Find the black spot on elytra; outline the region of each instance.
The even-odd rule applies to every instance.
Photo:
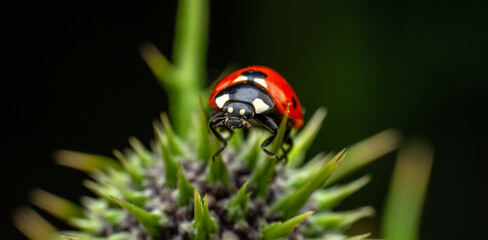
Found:
[[[259,71],[249,70],[241,73],[241,75],[248,77],[249,82],[250,81],[252,81],[256,78],[260,78],[264,79],[268,76],[264,73]]]
[[[293,108],[296,108],[297,104],[295,97],[292,97],[291,99],[293,103]]]

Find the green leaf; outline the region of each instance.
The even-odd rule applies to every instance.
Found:
[[[433,150],[430,143],[417,139],[409,142],[399,150],[397,161],[395,166],[384,209],[382,232],[383,237],[387,239],[410,240],[417,239],[420,225],[422,209],[427,189],[433,161]]]
[[[307,124],[294,139],[294,146],[290,151],[288,156],[288,160],[287,167],[296,167],[302,164],[306,153],[316,137],[319,132],[323,122],[327,114],[327,109],[321,106],[314,114],[310,120]]]
[[[315,203],[319,210],[329,210],[337,205],[344,199],[352,194],[356,192],[364,186],[370,181],[370,176],[363,176],[363,177],[345,185],[328,188],[324,190],[320,190],[315,193],[314,199]]]
[[[72,202],[60,197],[45,191],[38,189],[34,189],[30,194],[30,199],[33,204],[54,216],[60,219],[67,221],[72,218],[83,217],[83,209],[78,205]]]
[[[134,216],[141,225],[153,236],[159,236],[159,231],[162,225],[162,222],[165,217],[162,213],[152,213],[145,210],[123,200],[112,196],[110,197],[119,205],[125,209]]]
[[[309,212],[296,216],[284,222],[276,222],[266,226],[262,228],[261,233],[261,239],[264,240],[277,240],[284,239],[302,222],[308,217],[314,213],[314,211],[309,211]]]
[[[309,219],[310,221],[309,227],[316,232],[321,232],[335,230],[343,230],[349,227],[355,222],[365,217],[369,217],[373,216],[375,212],[372,207],[363,207],[358,209],[350,211],[342,212],[327,212],[316,214]]]
[[[111,158],[103,156],[83,153],[79,152],[64,150],[60,150],[55,153],[54,157],[56,162],[61,165],[69,167],[82,171],[87,172],[91,172],[96,170],[101,171],[111,168],[119,170],[122,168],[119,163],[115,160]]]
[[[187,206],[193,199],[194,189],[195,189],[193,185],[187,180],[183,172],[181,165],[181,163],[177,164],[178,170],[178,181],[177,185],[178,189],[178,205],[181,206]]]
[[[138,156],[142,161],[144,165],[145,166],[146,166],[150,165],[153,161],[153,159],[150,151],[145,148],[144,146],[138,139],[134,137],[130,137],[129,139],[129,143],[130,145],[135,151]]]
[[[343,165],[326,184],[327,187],[338,182],[337,181],[358,169],[359,169],[382,156],[398,148],[399,144],[401,143],[402,137],[399,131],[392,129],[388,129],[351,146],[352,147],[348,147],[348,156],[346,160]]]
[[[313,174],[311,174],[307,183],[295,191],[293,191],[282,197],[275,202],[272,207],[272,211],[280,213],[285,219],[287,219],[297,214],[305,203],[306,203],[314,191],[322,187],[325,182],[336,170],[341,164],[346,154],[346,149],[344,149],[336,155],[329,161],[316,170]]]
[[[245,218],[248,208],[248,204],[251,194],[251,193],[246,192],[247,190],[247,185],[249,184],[249,180],[247,180],[241,187],[239,190],[226,205],[227,212],[227,216],[226,216],[229,221],[234,221],[246,219]]]

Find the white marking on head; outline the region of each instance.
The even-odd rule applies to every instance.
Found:
[[[265,80],[261,78],[254,78],[254,82],[255,82],[259,85],[265,88],[267,88],[267,85]]]
[[[244,114],[245,116],[245,109],[240,109],[239,114],[243,116]]]
[[[233,112],[233,108],[232,107],[228,107],[227,111],[228,113],[232,113]]]
[[[240,76],[233,80],[233,82],[244,82],[248,81],[248,77],[246,76],[240,75],[242,76]]]
[[[255,109],[255,113],[259,114],[264,112],[268,110],[270,108],[262,99],[258,98],[256,98],[252,103]]]
[[[224,105],[229,99],[229,94],[225,94],[215,99],[215,101],[216,105],[220,108],[222,108]]]

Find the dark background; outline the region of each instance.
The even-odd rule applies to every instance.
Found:
[[[435,148],[435,159],[422,220],[420,239],[482,239],[487,222],[486,148],[487,41],[487,7],[475,1],[350,1],[275,1],[212,1],[207,68],[210,82],[228,65],[243,66],[259,63],[274,68],[287,78],[308,110],[306,120],[318,106],[326,106],[330,112],[310,154],[325,150],[337,150],[390,127],[401,129],[407,137],[419,135],[429,140]],[[11,213],[14,208],[28,203],[28,189],[41,188],[75,201],[83,194],[90,194],[81,185],[84,174],[58,166],[52,162],[52,153],[59,148],[108,155],[114,148],[121,149],[128,146],[127,138],[134,135],[147,144],[152,137],[151,121],[167,108],[167,97],[137,52],[139,45],[146,41],[154,42],[166,56],[171,56],[176,2],[126,4],[115,2],[90,5],[31,4],[3,6],[9,17],[3,29],[6,69],[2,82],[2,182],[3,186],[2,235],[10,239],[25,239],[11,224]],[[371,173],[374,178],[370,184],[343,204],[344,209],[370,204],[378,210],[377,218],[364,221],[378,237],[378,224],[395,157],[393,152],[352,176]]]

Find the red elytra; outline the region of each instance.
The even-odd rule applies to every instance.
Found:
[[[212,108],[217,110],[221,109],[215,104],[215,96],[225,89],[240,82],[235,81],[243,72],[251,70],[265,73],[268,76],[265,78],[266,86],[259,85],[269,96],[275,104],[276,111],[282,115],[284,115],[287,108],[290,105],[288,118],[293,119],[293,128],[298,128],[302,126],[303,122],[303,115],[300,103],[293,89],[283,77],[277,72],[269,67],[261,66],[249,66],[235,71],[218,82],[214,88],[210,97],[208,103]]]

